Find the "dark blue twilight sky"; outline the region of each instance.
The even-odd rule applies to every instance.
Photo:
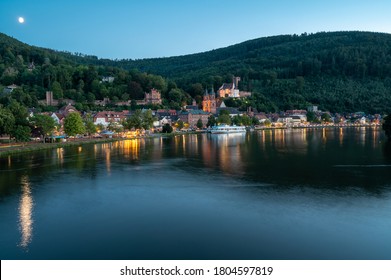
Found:
[[[163,57],[202,52],[242,42],[251,39],[273,35],[311,33],[322,31],[341,31],[350,30],[371,31],[391,33],[391,0],[366,1],[358,0],[330,0],[326,1],[290,0],[239,0],[144,0],[140,1],[128,0],[14,0],[0,0],[0,31],[21,41],[32,45],[59,50],[95,55],[102,58],[140,58]],[[25,23],[18,23],[18,17],[24,17]]]

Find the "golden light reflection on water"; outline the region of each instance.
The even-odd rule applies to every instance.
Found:
[[[145,159],[161,160],[171,153],[183,157],[196,157],[202,160],[205,166],[213,168],[219,166],[221,170],[227,173],[235,173],[244,169],[246,163],[246,159],[253,151],[253,147],[248,143],[254,143],[255,139],[259,148],[263,151],[262,156],[264,160],[272,156],[287,157],[294,155],[299,155],[303,156],[320,148],[327,149],[326,143],[334,141],[341,146],[345,143],[346,137],[350,137],[352,129],[342,128],[322,128],[320,129],[284,129],[266,130],[240,135],[235,134],[223,135],[212,135],[208,134],[192,135],[175,135],[171,138],[135,139],[130,139],[107,144],[103,144],[95,145],[94,149],[95,155],[101,155],[106,166],[107,172],[111,174],[112,166],[112,160],[121,155],[130,160],[141,160]],[[375,146],[379,143],[379,135],[378,130],[360,129],[357,133],[353,134],[360,144],[369,144]]]
[[[104,144],[103,147],[105,155],[106,169],[109,175],[111,172],[111,145],[109,144]]]
[[[327,139],[326,128],[322,128],[322,137],[324,142],[328,140]]]
[[[275,139],[274,137],[274,139],[276,144],[281,147],[285,147],[285,133],[286,133],[285,129],[276,129],[274,132]]]
[[[302,137],[302,141],[307,142],[307,129],[302,129],[301,132]]]
[[[33,207],[33,200],[31,192],[31,188],[28,176],[24,175],[21,179],[22,195],[20,200],[19,211],[19,219],[21,234],[21,240],[19,245],[24,248],[27,248],[32,239],[33,221],[32,217]]]
[[[130,158],[133,160],[138,160],[140,155],[140,140],[138,139],[133,139],[129,140],[125,140],[121,143],[123,143],[123,153],[126,158]]]
[[[187,151],[186,144],[186,139],[185,135],[182,135],[182,147],[184,155],[186,155]]]
[[[179,135],[175,135],[174,137],[174,141],[175,147],[174,145],[175,149],[175,152],[178,153],[178,148],[179,144],[178,146],[179,140],[180,135],[179,137]]]
[[[344,133],[344,129],[343,128],[339,128],[339,143],[341,147],[343,144]]]
[[[201,142],[199,142],[199,137],[197,137],[196,136],[194,145],[195,149],[195,154],[198,155],[199,155],[199,145],[203,143]]]
[[[261,136],[262,140],[262,142],[261,140],[263,150],[267,149],[266,148],[266,134],[265,130],[262,130]]]
[[[365,146],[366,140],[366,135],[367,131],[366,127],[361,127],[360,130],[360,142],[361,142],[363,146]]]
[[[372,136],[373,142],[372,140],[373,145],[372,145],[374,149],[378,144],[379,142],[379,134],[376,130],[372,130]]]
[[[260,132],[259,144],[265,151],[272,148],[279,152],[280,155],[293,152],[303,154],[307,153],[308,147],[308,133],[307,129],[277,129],[273,130],[265,130]],[[267,158],[267,153],[265,155]]]
[[[211,139],[214,143],[214,147],[213,151],[221,169],[228,174],[232,174],[243,171],[243,161],[241,157],[241,145],[245,142],[246,138],[244,134],[224,134],[220,135],[211,135]]]
[[[102,155],[104,159],[106,167],[107,173],[110,174],[112,167],[112,157],[118,154],[122,154],[125,158],[133,160],[140,160],[140,150],[143,143],[143,139],[129,139],[127,140],[119,141],[111,143],[98,144],[94,145],[94,155],[96,159],[100,155]],[[158,138],[157,141],[161,141]]]
[[[58,162],[61,166],[64,162],[64,149],[62,148],[57,148],[56,150],[56,154],[58,161]]]

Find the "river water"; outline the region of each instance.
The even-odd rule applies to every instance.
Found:
[[[373,128],[327,128],[317,129],[257,131],[239,135],[178,135],[174,137],[131,140],[50,150],[0,158],[0,259],[322,259],[391,259],[391,147],[381,130]]]

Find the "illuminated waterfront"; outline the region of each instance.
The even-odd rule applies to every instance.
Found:
[[[388,232],[391,226],[391,146],[384,142],[384,133],[374,128],[325,128],[260,131],[238,135],[179,135],[167,138],[137,139],[101,144],[62,148],[14,156],[1,159],[0,188],[0,259],[391,259],[391,239]]]

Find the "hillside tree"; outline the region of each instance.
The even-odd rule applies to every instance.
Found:
[[[14,129],[15,119],[13,115],[9,109],[5,108],[3,108],[0,104],[0,135],[9,134],[11,134],[13,127]]]

